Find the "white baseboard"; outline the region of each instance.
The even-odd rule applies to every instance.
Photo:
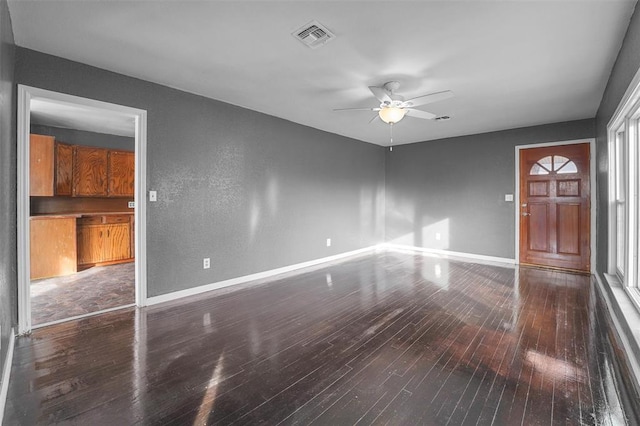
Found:
[[[432,249],[388,243],[383,243],[378,245],[368,247],[331,256],[274,269],[262,272],[239,277],[187,289],[156,296],[148,297],[146,303],[150,306],[175,300],[235,285],[242,284],[252,281],[268,278],[273,276],[320,264],[338,260],[364,253],[379,250],[396,250],[415,251],[434,254],[452,256],[486,262],[506,263],[511,265],[515,264],[515,260],[513,259],[442,250]]]
[[[5,409],[8,392],[8,388],[12,364],[15,340],[15,333],[13,328],[11,328],[9,343],[2,374],[2,379],[0,391],[0,425],[3,424],[3,417]]]
[[[137,306],[134,304],[127,304],[129,305],[124,305],[106,309],[88,313],[70,317],[45,323],[34,325],[32,326],[32,330],[62,323],[70,321],[77,320],[107,313],[123,309],[131,308]]]
[[[157,296],[148,297],[146,302],[148,306],[154,305],[218,289],[262,279],[289,272],[299,269],[317,265],[323,263],[334,261],[375,250],[380,249],[381,245],[376,245],[327,257],[274,269],[262,272],[239,277],[178,291],[173,292]]]
[[[391,243],[387,243],[383,245],[386,249],[395,250],[416,251],[426,253],[441,255],[458,257],[475,260],[490,262],[504,263],[512,265],[516,263],[515,259],[483,255],[438,249],[427,248],[405,245]]]

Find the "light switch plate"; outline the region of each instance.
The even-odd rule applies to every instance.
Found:
[[[157,201],[157,191],[151,190],[153,191],[149,191],[149,201],[153,202]]]
[[[505,201],[508,202],[513,202],[514,200],[513,194],[505,194]]]

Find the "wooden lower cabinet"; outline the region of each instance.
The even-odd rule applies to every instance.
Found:
[[[130,243],[130,229],[129,224],[112,224],[105,226],[106,230],[106,235],[104,255],[106,261],[113,261],[127,259],[131,258]]]
[[[78,255],[77,256],[79,266],[93,265],[103,263],[115,263],[119,261],[131,261],[132,257],[130,235],[130,218],[121,216],[95,216],[93,217],[80,219],[77,228]]]
[[[32,217],[30,221],[30,279],[36,279],[67,275],[77,272],[76,217]]]
[[[94,264],[102,261],[103,258],[105,238],[103,238],[104,226],[100,225],[79,225],[77,229],[78,253],[78,265]]]

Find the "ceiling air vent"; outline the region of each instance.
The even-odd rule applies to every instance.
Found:
[[[334,38],[336,37],[323,25],[316,21],[312,21],[292,33],[293,36],[306,46],[312,49],[318,48]]]

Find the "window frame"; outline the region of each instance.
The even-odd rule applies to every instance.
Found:
[[[640,312],[640,290],[638,283],[640,268],[639,256],[640,252],[640,205],[638,193],[640,186],[640,153],[637,146],[640,141],[640,80],[630,87],[631,92],[621,104],[607,127],[608,137],[608,150],[609,212],[608,223],[609,227],[608,276],[612,285],[620,285]],[[618,208],[622,203],[624,214],[624,229],[623,234],[625,239],[623,243],[624,253],[619,253],[618,247]]]
[[[626,273],[628,269],[627,258],[629,241],[627,237],[629,232],[628,223],[630,217],[627,212],[629,195],[628,174],[629,168],[627,164],[628,160],[627,145],[627,129],[626,120],[614,132],[610,151],[609,155],[611,159],[611,178],[612,182],[611,201],[613,205],[611,218],[616,223],[612,228],[614,257],[613,266],[611,271],[612,275],[617,276],[621,283],[624,282]],[[622,244],[623,251],[619,251],[621,241],[619,233],[620,226],[619,219],[619,210],[622,206],[623,217],[624,223],[622,224],[624,240]]]

